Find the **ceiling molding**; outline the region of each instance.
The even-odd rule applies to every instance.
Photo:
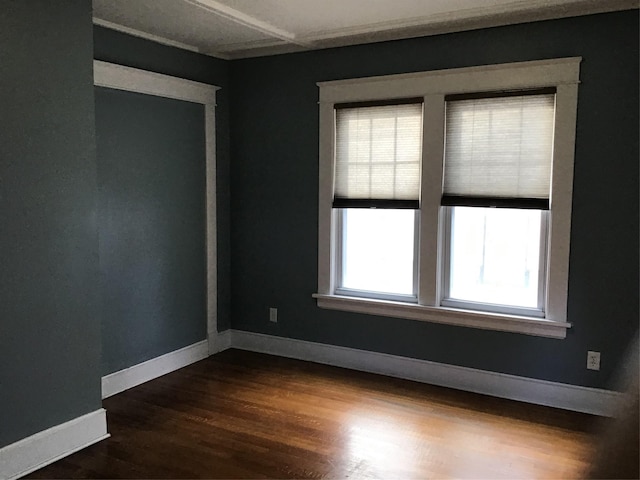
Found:
[[[609,0],[605,2],[598,0],[573,0],[561,5],[552,5],[536,2],[519,0],[506,5],[489,8],[477,8],[426,17],[419,17],[398,21],[390,21],[313,33],[298,37],[302,42],[308,45],[310,49],[319,49],[346,46],[443,34],[532,22],[634,9],[640,6],[639,0]],[[261,41],[230,44],[224,51],[232,59],[238,59],[289,53],[302,50],[285,45],[266,41]]]
[[[198,53],[226,60],[232,59],[227,55],[223,53],[209,51],[205,51],[195,46],[176,41],[163,37],[125,26],[96,17],[93,17],[93,24],[110,29],[155,42],[160,44]]]
[[[284,54],[317,50],[326,47],[319,47],[315,46],[309,47],[305,47],[295,44],[282,42],[278,43],[267,40],[262,42],[258,41],[254,42],[249,42],[241,44],[232,44],[236,48],[223,51],[224,55],[230,60],[242,59]]]
[[[199,48],[191,45],[176,41],[160,36],[152,34],[128,27],[96,17],[93,17],[93,24],[97,25],[121,32],[134,36],[142,38],[166,45],[175,47],[195,52],[199,52]]]
[[[382,34],[387,31],[398,32],[419,27],[429,30],[433,26],[456,24],[477,19],[482,19],[488,21],[497,17],[502,17],[504,21],[510,22],[511,18],[525,11],[531,12],[536,10],[538,1],[524,1],[520,0],[505,4],[498,5],[491,7],[476,7],[468,9],[410,18],[399,20],[394,20],[330,30],[325,30],[304,35],[304,39],[314,43],[344,37],[357,37],[365,35]]]
[[[307,43],[301,42],[297,39],[295,34],[279,28],[266,22],[214,0],[184,0],[185,2],[206,10],[235,23],[278,39],[301,46],[308,47]]]
[[[241,42],[232,43],[226,44],[219,48],[219,51],[223,52],[232,53],[238,50],[253,49],[263,49],[277,48],[282,47],[288,45],[293,45],[288,42],[278,39],[269,38],[271,39],[263,39],[251,41]]]
[[[640,0],[515,0],[492,7],[467,9],[437,14],[335,29],[326,29],[305,34],[297,34],[280,28],[251,15],[225,5],[223,0],[180,0],[190,5],[207,11],[236,25],[270,37],[249,41],[214,45],[210,42],[203,42],[198,47],[95,17],[94,24],[166,45],[191,51],[218,58],[229,60],[299,52],[307,50],[330,48],[443,34],[532,22],[634,9],[640,8]]]
[[[398,32],[410,29],[423,28],[427,30],[432,26],[456,25],[468,22],[481,21],[480,28],[501,25],[566,17],[587,15],[627,9],[638,8],[638,0],[608,0],[604,3],[600,0],[570,0],[562,4],[551,4],[544,0],[517,0],[509,3],[497,5],[492,7],[479,7],[438,14],[343,28],[312,33],[301,36],[301,40],[312,44],[344,37],[353,37],[383,33],[387,31]]]

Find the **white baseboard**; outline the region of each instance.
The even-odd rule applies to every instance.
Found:
[[[210,336],[209,349],[210,355],[217,353],[230,348],[231,344],[231,330],[227,330],[222,332],[217,332],[216,336]]]
[[[55,426],[14,443],[0,449],[0,478],[10,480],[19,478],[108,437],[106,419],[106,412],[103,408]]]
[[[209,342],[205,340],[149,360],[133,366],[102,377],[102,398],[106,398],[186,366],[206,358],[209,356]]]
[[[498,397],[603,416],[612,416],[622,394],[613,391],[554,382],[457,366],[381,353],[237,330],[227,330],[206,341],[200,342],[106,376],[102,378],[102,396],[105,398],[203,359],[211,352],[218,352],[231,348],[235,348],[353,369]]]
[[[232,330],[230,347],[353,369],[498,397],[603,416],[612,416],[621,393],[606,390],[565,384],[475,369],[380,353],[237,330]]]

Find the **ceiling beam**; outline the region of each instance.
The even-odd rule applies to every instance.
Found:
[[[282,29],[226,5],[216,0],[183,0],[186,2],[195,6],[202,8],[219,16],[235,23],[289,43],[305,47],[309,47],[308,43],[297,40],[295,34]]]

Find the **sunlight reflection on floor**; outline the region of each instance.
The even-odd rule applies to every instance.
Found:
[[[417,460],[416,456],[420,450],[417,446],[422,443],[419,433],[412,423],[385,416],[369,411],[357,413],[350,413],[348,423],[348,438],[345,454],[352,475],[368,477],[373,476],[377,478],[401,475],[401,471],[411,472],[415,470]]]
[[[431,416],[422,412],[412,412],[403,417],[385,415],[374,409],[362,409],[347,413],[343,420],[344,448],[340,476],[352,478],[409,478],[417,471],[425,472],[426,478],[504,478],[555,478],[572,472],[560,472],[557,465],[548,464],[541,468],[539,464],[554,446],[548,443],[538,445],[534,438],[522,439],[518,432],[519,428],[516,424],[508,428],[497,428],[489,418],[487,422],[473,422],[461,417],[459,421],[444,421],[437,415]]]

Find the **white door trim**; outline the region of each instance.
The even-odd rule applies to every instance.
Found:
[[[204,105],[205,111],[206,159],[206,236],[207,270],[207,331],[209,354],[216,353],[217,321],[217,266],[216,215],[216,167],[215,118],[216,92],[220,87],[120,65],[94,60],[94,85],[96,86],[133,92],[196,103]]]

